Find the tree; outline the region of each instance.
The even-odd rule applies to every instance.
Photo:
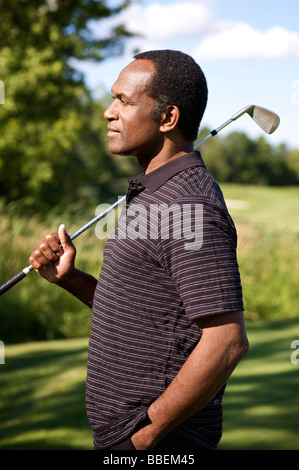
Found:
[[[284,143],[277,146],[272,146],[262,137],[255,139],[249,138],[245,133],[239,132],[233,132],[224,137],[217,136],[204,142],[199,148],[203,156],[205,162],[215,179],[221,182],[229,182],[243,184],[276,185],[294,185],[299,183],[299,155],[298,150],[289,151]],[[210,130],[204,128],[199,135],[198,140],[208,134]]]
[[[230,177],[231,170],[225,158],[223,158],[223,146],[221,138],[217,135],[218,136],[211,137],[206,141],[196,148],[201,154],[207,167],[215,179],[222,182],[227,181]],[[200,140],[210,133],[210,129],[203,127],[201,129],[197,140]]]
[[[6,202],[26,208],[46,210],[59,202],[82,201],[93,195],[97,200],[102,194],[111,192],[110,184],[117,169],[103,141],[102,130],[104,125],[101,119],[102,110],[99,104],[94,103],[81,75],[72,67],[70,59],[102,61],[108,56],[121,53],[124,41],[130,34],[120,25],[110,32],[107,37],[95,38],[91,31],[91,20],[97,21],[117,14],[129,4],[125,1],[119,2],[118,8],[111,8],[108,1],[83,0],[0,0],[1,25],[0,30],[0,79],[5,83],[5,104],[0,106],[0,195]]]
[[[287,165],[289,170],[294,176],[295,180],[298,185],[299,181],[299,149],[294,149],[290,151],[287,156]]]

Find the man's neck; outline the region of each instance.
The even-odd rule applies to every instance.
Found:
[[[164,149],[151,159],[147,162],[143,161],[137,157],[140,165],[144,170],[145,174],[147,174],[157,169],[163,165],[175,159],[180,157],[193,151],[193,143],[187,142],[180,148],[180,147],[169,149],[168,150]]]

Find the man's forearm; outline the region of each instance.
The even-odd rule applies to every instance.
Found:
[[[58,285],[76,297],[82,302],[91,308],[93,300],[95,288],[98,281],[92,276],[77,269],[75,269],[73,273],[69,278],[59,281]]]
[[[211,401],[228,379],[232,372],[247,350],[246,336],[238,326],[233,327],[231,333],[227,324],[221,331],[216,329],[204,331],[201,340],[172,382],[161,396],[151,404],[148,410],[148,421],[141,429],[132,436],[132,441],[137,449],[154,448],[159,441],[183,422]]]

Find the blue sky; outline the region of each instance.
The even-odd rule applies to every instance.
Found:
[[[170,0],[145,0],[133,2],[131,6],[121,14],[111,20],[93,24],[94,33],[99,36],[113,26],[121,22],[125,24],[130,31],[143,35],[127,42],[125,56],[118,58],[111,58],[99,64],[85,64],[81,69],[85,72],[87,83],[98,97],[105,91],[109,92],[121,69],[131,61],[134,49],[138,47],[141,51],[152,49],[177,49],[190,54],[201,66],[207,78],[209,89],[209,99],[207,109],[202,123],[212,129],[220,125],[245,106],[255,104],[271,109],[280,115],[281,123],[277,131],[269,136],[263,133],[250,118],[246,115],[223,131],[221,135],[236,130],[243,130],[253,137],[262,135],[271,143],[275,145],[284,142],[291,148],[299,148],[299,0]]]

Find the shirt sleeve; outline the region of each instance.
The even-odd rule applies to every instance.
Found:
[[[172,220],[168,227],[163,227],[162,216],[159,235],[159,245],[160,261],[172,280],[182,301],[187,317],[191,320],[204,316],[233,311],[243,311],[242,288],[236,252],[237,244],[237,236],[235,226],[225,207],[221,208],[208,201],[190,200],[186,201],[178,201],[177,212],[174,207]]]

